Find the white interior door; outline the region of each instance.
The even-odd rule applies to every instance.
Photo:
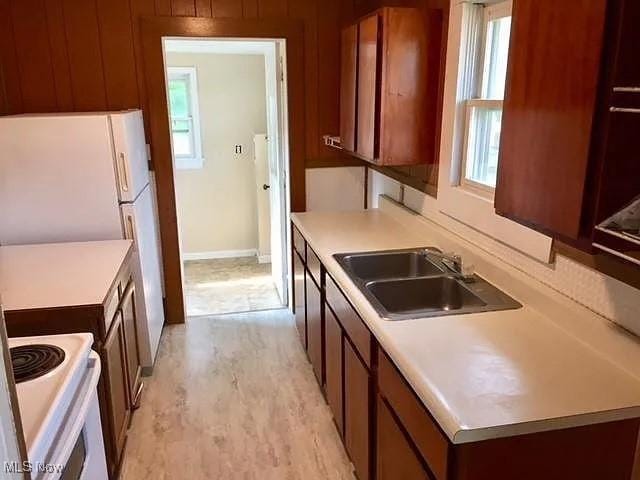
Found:
[[[256,190],[258,221],[258,259],[259,263],[271,263],[271,234],[270,203],[271,201],[268,154],[267,134],[256,134],[254,137],[254,157],[256,181]]]
[[[283,304],[287,305],[288,299],[287,227],[288,209],[286,187],[288,156],[287,122],[285,73],[280,58],[285,53],[281,51],[279,42],[273,42],[273,46],[265,56],[266,67],[267,111],[268,140],[267,145],[269,165],[270,223],[272,275],[277,289]]]

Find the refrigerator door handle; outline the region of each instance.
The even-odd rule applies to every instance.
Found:
[[[135,225],[134,220],[132,215],[127,215],[126,218],[127,226],[126,231],[127,229],[126,234],[127,238],[133,240],[135,245],[137,242],[135,236]]]
[[[126,164],[125,157],[125,153],[120,153],[119,156],[120,165],[118,171],[120,178],[121,188],[123,192],[129,192],[129,185]]]

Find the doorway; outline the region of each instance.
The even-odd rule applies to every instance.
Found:
[[[288,284],[287,227],[290,209],[287,192],[289,174],[285,44],[283,40],[194,38],[163,38],[164,63],[171,138],[184,297],[187,316],[202,316],[280,308],[288,304],[289,291]]]

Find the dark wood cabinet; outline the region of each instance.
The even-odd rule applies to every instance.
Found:
[[[370,462],[371,458],[370,431],[371,426],[370,419],[371,378],[368,370],[358,357],[355,351],[349,342],[344,342],[344,440],[346,449],[354,465],[358,480],[370,480]]]
[[[306,310],[307,332],[307,352],[315,374],[320,384],[324,384],[323,359],[323,333],[322,296],[321,289],[314,281],[308,270],[306,272]]]
[[[505,96],[495,204],[497,212],[589,253],[607,252],[628,262],[616,267],[610,258],[605,263],[594,258],[590,263],[631,284],[638,285],[637,276],[627,273],[631,265],[640,266],[640,233],[636,228],[631,239],[601,230],[601,224],[640,197],[640,164],[637,160],[640,143],[637,133],[640,125],[640,63],[636,52],[640,36],[640,4],[634,0],[581,0],[573,2],[514,0],[509,63]]]
[[[442,31],[441,11],[399,7],[385,7],[376,11],[343,30],[342,36],[341,109],[341,135],[343,148],[361,158],[381,166],[393,166],[412,165],[435,162],[437,104],[440,76],[440,50]]]
[[[511,34],[509,62],[504,104],[498,175],[495,197],[495,208],[498,213],[539,229],[576,239],[579,235],[591,139],[591,131],[594,121],[605,21],[606,0],[578,0],[574,2],[559,2],[552,0],[514,0]]]
[[[341,326],[332,311],[325,304],[325,390],[327,401],[333,414],[334,420],[340,434],[344,435],[343,391],[344,393],[343,364],[343,335]]]
[[[358,41],[358,25],[352,25],[342,30],[341,41],[341,71],[340,94],[340,130],[341,144],[344,149],[351,152],[355,151],[356,145],[356,99],[357,83]]]
[[[379,106],[377,93],[379,80],[378,66],[379,60],[379,45],[380,17],[377,13],[359,22],[358,50],[357,95],[357,132],[356,153],[370,161],[375,161],[378,156],[378,146],[377,123]]]
[[[294,249],[293,254],[294,296],[294,312],[297,331],[304,349],[307,349],[306,307],[305,268],[304,264],[298,253]]]
[[[133,409],[138,408],[142,391],[142,370],[139,351],[135,300],[135,285],[132,279],[130,280],[124,291],[120,304],[120,312],[122,317],[123,327],[125,337],[127,365],[128,383],[130,403]]]
[[[118,312],[112,322],[109,334],[105,341],[101,351],[106,382],[106,399],[110,428],[111,444],[115,446],[116,455],[111,459],[110,471],[116,471],[120,462],[126,439],[130,416],[130,405],[129,388],[127,376],[127,359],[125,334],[122,313]]]
[[[640,418],[587,426],[458,444],[452,442],[399,369],[378,343],[351,303],[314,253],[313,267],[320,279],[319,286],[302,261],[298,264],[306,277],[306,295],[308,335],[308,355],[319,383],[323,388],[337,427],[359,480],[537,480],[541,479],[630,480],[640,425]]]
[[[377,432],[376,436],[377,442],[377,480],[434,480],[423,464],[419,456],[415,454],[410,442],[405,437],[400,426],[396,421],[391,411],[380,397],[377,397]]]

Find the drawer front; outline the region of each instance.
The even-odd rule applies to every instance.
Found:
[[[306,242],[305,240],[297,228],[293,225],[292,232],[292,236],[293,246],[295,250],[299,253],[305,263],[306,261]]]
[[[326,299],[328,304],[334,312],[347,335],[355,346],[359,354],[366,364],[368,368],[371,368],[371,349],[372,337],[370,331],[330,276],[326,275]]]
[[[321,279],[321,263],[319,259],[315,253],[311,248],[307,248],[307,257],[306,261],[308,270],[318,286],[320,287],[322,286]]]
[[[397,416],[437,480],[446,480],[449,450],[449,443],[423,405],[388,357],[384,352],[379,351],[378,358],[378,375],[379,389]]]

